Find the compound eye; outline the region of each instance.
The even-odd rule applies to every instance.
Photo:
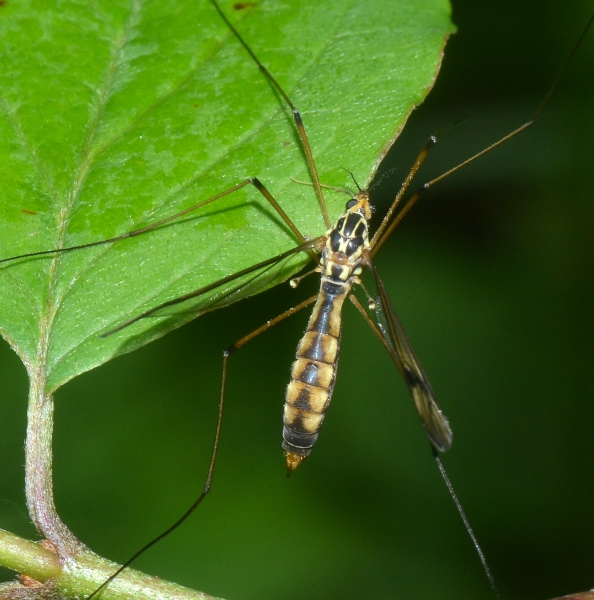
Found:
[[[353,198],[346,203],[346,210],[349,210],[358,204],[358,200]]]

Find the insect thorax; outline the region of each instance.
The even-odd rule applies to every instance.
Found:
[[[364,250],[370,250],[368,230],[368,223],[371,213],[366,193],[362,193],[347,202],[345,213],[339,218],[334,227],[327,232],[326,244],[321,256],[321,263],[324,276],[338,283],[343,283],[360,274],[362,270],[361,262]]]

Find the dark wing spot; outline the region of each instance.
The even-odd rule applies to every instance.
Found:
[[[416,373],[405,367],[404,370],[404,374],[405,380],[408,386],[411,387],[418,385],[425,387],[423,383]]]

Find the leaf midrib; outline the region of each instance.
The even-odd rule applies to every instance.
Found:
[[[145,213],[135,223],[134,227],[146,222],[175,196],[192,185],[215,166],[221,163],[235,150],[241,147],[257,136],[270,122],[286,111],[284,104],[280,104],[268,117],[259,122],[257,126],[238,138],[236,143],[226,149],[219,158],[209,162],[203,169],[171,192],[162,202]],[[97,156],[119,139],[158,106],[177,93],[190,82],[196,73],[210,60],[234,37],[230,32],[215,48],[209,56],[192,70],[172,89],[136,116],[132,122],[104,144],[95,153],[91,154],[81,167],[77,192],[82,183],[90,165]],[[292,92],[298,88],[307,77],[334,39],[338,36],[337,31],[354,4],[354,0],[345,7],[341,16],[337,19],[333,34],[328,36],[325,44],[311,60],[300,77],[291,87]],[[97,261],[109,251],[110,247],[106,246],[104,250],[94,255],[92,259],[69,283],[62,293],[60,300],[54,302],[55,309],[47,321],[53,323],[61,306],[83,276]],[[98,125],[101,113],[108,97],[109,83],[117,69],[112,67],[108,70],[110,74],[102,94],[102,101],[98,106],[85,146],[85,150],[91,145],[93,133]],[[54,360],[52,370],[66,356],[81,344],[77,343]],[[164,287],[158,289],[161,293],[189,272],[186,271],[174,281],[168,281]],[[317,151],[323,153],[324,149],[331,146],[336,134],[326,140],[326,144]],[[120,54],[127,36],[123,34],[117,49]],[[75,208],[76,193],[72,192],[73,200],[70,206],[70,212]],[[58,277],[53,278],[52,292],[55,293]],[[116,52],[111,65],[119,64]],[[145,300],[137,306],[147,305]],[[158,297],[158,292],[150,297]],[[125,27],[126,33],[131,28]],[[133,18],[132,13],[128,22]],[[63,222],[68,223],[67,217]],[[59,239],[63,241],[64,235]],[[60,263],[59,256],[57,262]]]
[[[90,119],[86,140],[82,147],[82,156],[87,157],[81,163],[74,179],[73,187],[67,195],[68,200],[63,208],[59,210],[60,216],[57,233],[57,248],[63,248],[71,215],[75,207],[79,192],[92,162],[92,158],[87,151],[91,145],[107,101],[111,84],[121,58],[121,54],[132,28],[134,16],[139,13],[142,2],[134,1],[132,5],[130,12],[120,35],[113,45],[112,58],[96,108]],[[45,389],[48,373],[46,369],[52,327],[62,302],[56,298],[59,279],[60,266],[64,255],[58,253],[51,260],[48,276],[47,292],[47,300],[40,319],[40,327],[35,364],[35,374],[29,374],[43,379],[43,385]]]

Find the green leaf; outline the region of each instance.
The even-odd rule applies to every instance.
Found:
[[[8,3],[0,8],[0,174],[1,184],[0,257],[83,244],[119,235],[173,214],[256,175],[275,196],[305,236],[323,235],[325,228],[313,189],[290,179],[309,180],[308,168],[288,109],[207,0],[166,2]],[[56,256],[17,260],[0,268],[0,330],[32,373],[43,374],[48,391],[123,352],[139,346],[213,307],[222,290],[186,311],[165,318],[145,319],[107,339],[99,335],[154,306],[292,248],[297,242],[259,193],[249,186],[173,223],[132,239]],[[342,167],[348,167],[362,184],[367,182],[415,105],[421,102],[433,83],[451,25],[446,0],[391,1],[361,0],[303,1],[286,3],[264,0],[255,4],[224,2],[222,8],[302,113],[322,183],[353,187]],[[303,256],[258,284],[263,289],[287,277],[308,258]],[[346,197],[330,192],[328,202],[331,220],[339,216]]]

